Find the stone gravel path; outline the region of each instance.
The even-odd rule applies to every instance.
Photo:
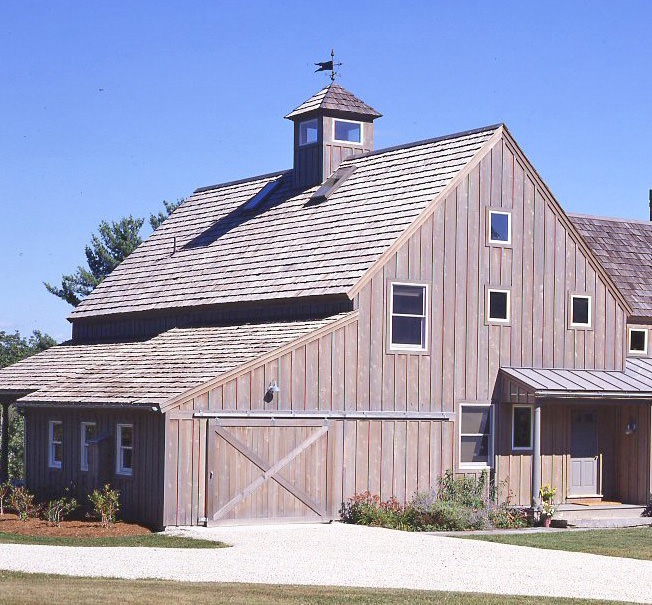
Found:
[[[225,549],[87,548],[0,544],[0,569],[84,576],[106,576],[126,578],[157,578],[187,581],[236,582],[400,588],[594,598],[652,603],[652,562],[587,554],[537,549],[427,534],[412,533],[334,523],[329,525],[246,526],[213,528],[179,528],[168,532],[224,541],[233,546]]]

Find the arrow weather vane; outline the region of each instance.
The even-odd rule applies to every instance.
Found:
[[[342,63],[336,63],[334,57],[334,48],[331,52],[331,60],[324,62],[318,62],[314,64],[318,67],[315,72],[327,71],[331,71],[330,77],[332,82],[334,82],[336,75],[340,75],[335,71],[335,67],[338,67],[342,65]]]

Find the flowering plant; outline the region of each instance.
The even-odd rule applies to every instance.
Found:
[[[539,492],[541,498],[543,502],[551,503],[555,495],[557,490],[549,484],[545,484],[540,487]]]

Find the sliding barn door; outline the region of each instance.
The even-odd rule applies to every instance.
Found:
[[[209,421],[207,467],[207,523],[213,524],[254,520],[278,520],[317,521],[330,519],[327,509],[329,464],[329,422],[321,420],[217,419]]]

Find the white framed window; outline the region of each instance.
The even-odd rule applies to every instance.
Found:
[[[472,468],[481,469],[493,467],[493,408],[491,403],[460,403],[460,427],[459,460],[460,468]]]
[[[132,476],[133,466],[133,424],[117,424],[116,451],[116,474]]]
[[[390,303],[389,334],[390,350],[423,352],[427,350],[428,300],[428,287],[424,284],[400,283],[390,283]]]
[[[312,144],[318,142],[318,119],[312,119],[299,123],[299,145],[302,146]]]
[[[80,441],[80,469],[83,471],[88,471],[88,458],[89,442],[96,438],[96,424],[92,422],[82,422],[80,426],[81,430]]]
[[[569,326],[572,328],[590,328],[592,324],[591,296],[583,294],[570,294],[569,315]]]
[[[533,446],[532,440],[533,430],[533,406],[517,404],[512,407],[512,450],[531,450]]]
[[[49,421],[48,430],[49,431],[48,448],[48,464],[50,468],[55,468],[59,469],[62,467],[63,447],[63,421]]]
[[[488,210],[487,233],[487,240],[489,244],[511,245],[512,241],[512,230],[511,211]]]
[[[361,122],[338,119],[333,120],[333,139],[337,141],[358,144],[362,144],[362,129],[363,127]]]
[[[510,321],[510,290],[506,289],[490,288],[486,288],[486,319],[488,323],[493,323],[508,324]]]
[[[648,349],[648,330],[644,328],[629,328],[628,333],[628,353],[634,355],[647,355]]]

